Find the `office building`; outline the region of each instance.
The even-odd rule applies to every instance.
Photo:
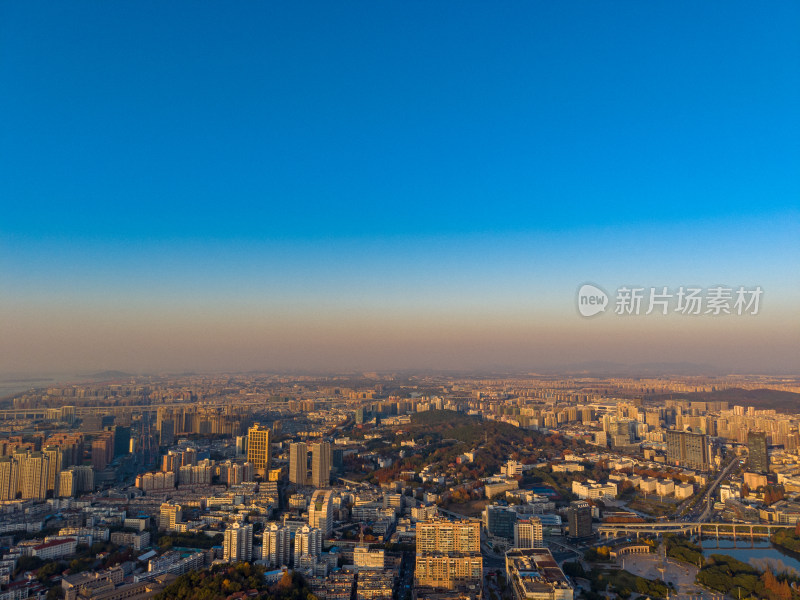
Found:
[[[573,501],[567,510],[568,524],[569,529],[568,532],[569,537],[575,540],[591,537],[593,533],[592,528],[592,512],[591,507],[587,501]]]
[[[332,470],[338,474],[342,473],[344,469],[344,450],[340,448],[334,448],[331,455],[332,457]]]
[[[131,432],[131,427],[116,425],[111,428],[114,435],[114,448],[113,452],[115,457],[126,455],[130,452]]]
[[[289,481],[303,487],[307,485],[308,467],[308,458],[307,445],[302,442],[298,443],[294,443],[290,445],[289,469]]]
[[[748,432],[747,441],[748,454],[747,465],[747,470],[755,473],[764,474],[768,473],[769,469],[769,457],[767,447],[767,441],[766,434],[762,432],[752,432]]]
[[[331,445],[326,442],[312,444],[312,485],[319,488],[328,487],[330,482],[331,467],[332,461]]]
[[[484,525],[489,536],[504,538],[510,541],[514,538],[514,526],[518,517],[517,513],[509,507],[496,505],[487,505],[484,511]]]
[[[256,422],[248,431],[247,452],[247,461],[253,464],[256,474],[265,478],[270,465],[270,430]]]

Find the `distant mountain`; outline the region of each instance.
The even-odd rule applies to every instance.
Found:
[[[722,375],[726,372],[712,365],[686,362],[642,363],[628,364],[606,361],[589,361],[562,366],[548,370],[553,373],[594,375],[605,376],[634,376],[681,375]]]

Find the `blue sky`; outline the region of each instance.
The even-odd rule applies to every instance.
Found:
[[[762,284],[771,295],[775,323],[796,317],[800,252],[800,5],[779,1],[757,11],[747,2],[594,3],[278,3],[88,2],[5,3],[0,8],[0,199],[0,271],[8,348],[17,348],[5,371],[68,368],[253,367],[252,350],[288,344],[289,332],[264,332],[218,356],[212,336],[203,355],[193,356],[190,343],[178,359],[157,334],[189,337],[213,322],[222,336],[231,309],[246,320],[276,315],[288,329],[319,320],[321,331],[348,313],[354,320],[350,354],[317,352],[310,366],[363,367],[414,366],[413,352],[393,345],[393,330],[377,336],[364,314],[410,324],[449,314],[452,324],[433,341],[420,332],[418,344],[439,349],[484,319],[563,324],[563,361],[591,359],[566,332],[575,326],[570,294],[587,279],[606,285]],[[537,352],[501,343],[506,331],[488,327],[471,343],[495,348],[491,356],[476,349],[464,365],[537,363]],[[86,352],[42,351],[47,328],[63,327],[86,309],[91,328],[65,330],[59,344]],[[140,331],[158,321],[149,338],[117,356],[102,344],[121,345],[121,323]],[[775,358],[759,346],[751,356],[720,358],[730,368],[767,367]],[[388,349],[379,366],[357,348],[381,342]],[[324,347],[323,336],[308,325],[306,349]],[[291,367],[267,352],[263,366]],[[664,353],[664,360],[687,354],[679,344]],[[197,314],[180,329],[172,315]],[[746,347],[752,330],[733,337]],[[460,365],[457,352],[443,366]]]

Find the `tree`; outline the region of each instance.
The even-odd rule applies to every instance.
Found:
[[[52,576],[58,574],[61,570],[60,563],[57,561],[46,564],[37,570],[36,575],[38,580],[43,583],[47,581]]]
[[[278,584],[277,585],[278,589],[282,591],[286,591],[292,588],[292,576],[289,570],[285,570]]]
[[[46,595],[45,600],[56,600],[63,597],[63,589],[60,585],[58,586],[54,586],[49,589]]]

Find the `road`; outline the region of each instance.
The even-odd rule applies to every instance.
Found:
[[[698,507],[705,503],[705,508],[703,512],[696,520],[700,522],[704,522],[707,521],[712,510],[714,493],[721,482],[735,467],[739,466],[739,461],[734,458],[728,466],[723,469],[706,492],[705,496],[695,507],[692,512],[696,514],[697,507]]]

